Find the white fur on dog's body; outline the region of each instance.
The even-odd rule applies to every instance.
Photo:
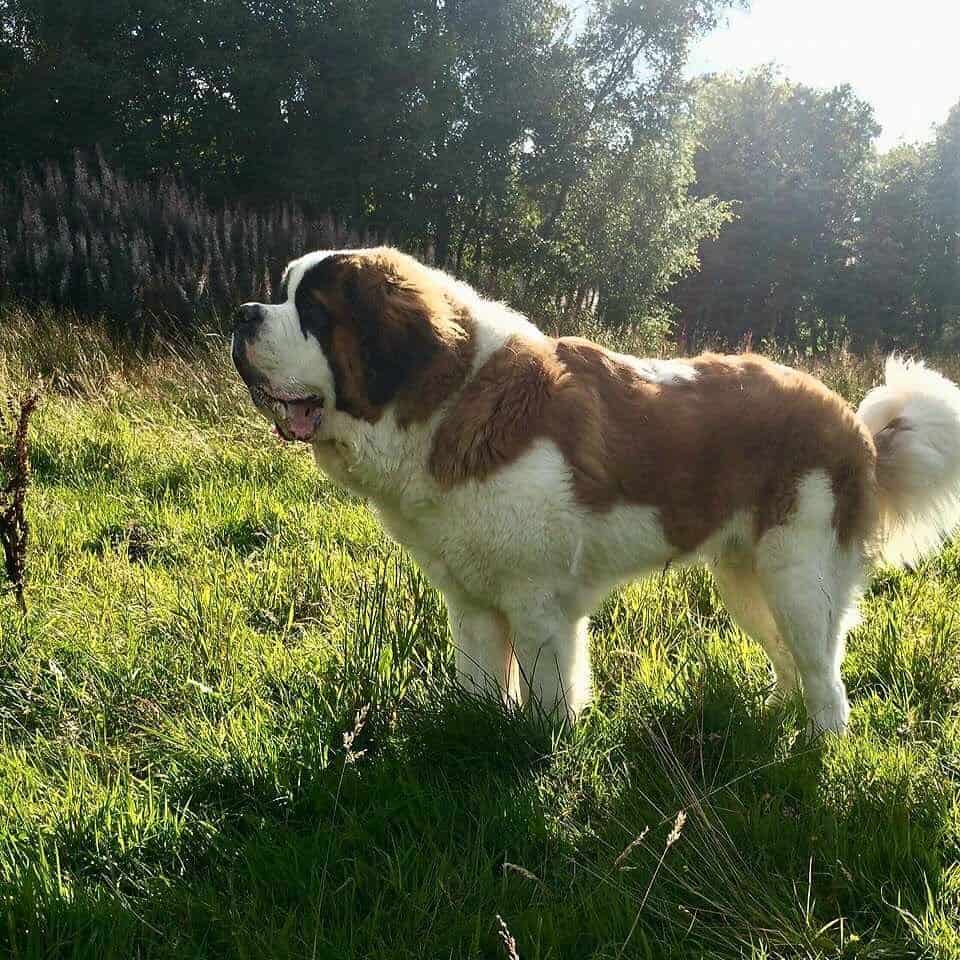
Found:
[[[826,730],[843,730],[850,712],[840,673],[846,632],[854,624],[870,553],[900,560],[930,549],[957,526],[960,510],[960,390],[923,366],[888,363],[888,384],[872,391],[859,410],[875,436],[899,417],[898,436],[887,438],[884,475],[897,481],[879,493],[884,525],[876,543],[839,544],[833,521],[836,500],[827,474],[813,469],[800,478],[795,507],[787,521],[755,537],[747,516],[737,514],[688,555],[671,545],[656,507],[625,504],[597,511],[577,501],[570,465],[552,439],[537,438],[526,452],[488,476],[443,488],[428,469],[435,430],[458,397],[454,394],[425,421],[400,426],[390,408],[374,424],[342,413],[331,402],[312,447],[318,466],[333,479],[372,501],[387,530],[408,549],[446,599],[461,677],[470,687],[494,683],[516,700],[532,691],[548,709],[560,702],[575,715],[590,698],[587,617],[611,587],[674,562],[705,561],[714,571],[719,589],[737,623],[766,648],[775,668],[778,696],[789,696],[802,683],[811,720]],[[275,384],[333,392],[330,365],[316,341],[296,330],[295,288],[305,269],[320,258],[314,255],[290,265],[288,303],[267,308],[268,322],[250,357]],[[526,319],[439,272],[430,271],[470,311],[475,345],[471,376],[513,337],[544,338]],[[681,360],[661,361],[619,356],[653,384],[679,379],[696,387],[697,369]]]

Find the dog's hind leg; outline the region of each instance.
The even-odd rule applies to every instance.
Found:
[[[847,632],[858,620],[858,605],[864,582],[864,564],[860,544],[839,545],[832,523],[833,497],[826,476],[810,475],[799,486],[796,511],[786,524],[767,531],[759,540],[756,551],[758,577],[779,632],[794,659],[801,679],[811,728],[841,732],[846,728],[850,711],[841,671]]]
[[[753,565],[752,559],[743,558],[735,562],[714,564],[712,568],[717,588],[728,612],[737,625],[750,637],[762,645],[773,666],[776,686],[767,701],[772,703],[783,702],[793,696],[798,686],[798,671],[792,655],[782,639],[778,628]]]
[[[850,625],[856,620],[856,607],[861,591],[859,577],[837,570],[837,564],[823,564],[823,558],[809,558],[804,562],[771,571],[765,571],[762,578],[772,611],[787,645],[791,651],[803,684],[804,697],[811,726],[825,730],[842,732],[847,726],[849,706],[841,671],[845,650],[845,637]]]

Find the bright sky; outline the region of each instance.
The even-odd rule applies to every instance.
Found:
[[[944,122],[950,107],[960,99],[960,0],[753,0],[749,11],[735,10],[728,14],[725,24],[693,47],[687,71],[691,76],[709,72],[735,72],[771,62],[779,64],[786,79],[812,86],[831,87],[848,82],[857,94],[873,105],[877,121],[883,128],[877,145],[884,150],[899,142],[930,139],[931,125]]]

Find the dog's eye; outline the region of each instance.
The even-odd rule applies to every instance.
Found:
[[[321,334],[329,329],[330,323],[330,316],[325,306],[321,303],[310,300],[305,302],[298,303],[297,307],[300,321],[300,325],[304,335],[311,334],[319,338]]]

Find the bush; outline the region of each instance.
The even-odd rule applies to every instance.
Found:
[[[113,332],[141,341],[159,329],[168,334],[190,333],[240,301],[269,299],[286,262],[309,249],[353,245],[361,242],[329,215],[312,220],[294,202],[259,211],[239,204],[214,208],[177,180],[168,177],[151,184],[129,180],[110,168],[100,153],[90,160],[77,151],[72,167],[65,171],[55,162],[21,171],[13,183],[0,184],[0,294],[7,298],[69,307],[86,316],[108,315]]]

